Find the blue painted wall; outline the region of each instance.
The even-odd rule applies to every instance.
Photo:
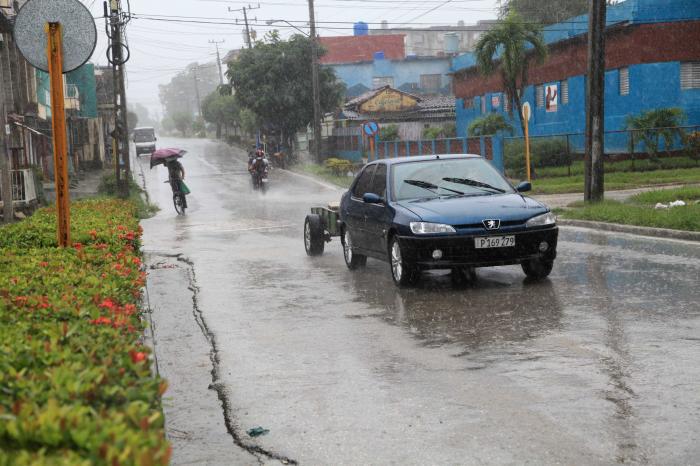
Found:
[[[700,89],[681,90],[680,73],[681,64],[677,62],[668,62],[629,66],[629,95],[619,95],[619,70],[610,70],[606,72],[605,107],[605,131],[623,130],[626,126],[625,121],[628,115],[637,115],[646,110],[669,107],[678,107],[683,109],[687,115],[689,125],[700,125]],[[558,110],[554,112],[546,112],[546,108],[535,106],[535,86],[527,87],[524,94],[524,101],[529,102],[533,111],[530,123],[530,135],[541,136],[572,133],[583,133],[585,129],[585,76],[576,76],[568,79],[569,85],[569,103],[564,105],[561,101],[561,83],[559,83],[559,94]],[[522,136],[519,118],[509,118],[502,105],[503,93],[490,93],[483,96],[477,96],[475,105],[465,109],[463,99],[458,99],[456,105],[457,130],[458,136],[465,136],[469,122],[489,112],[501,112],[514,127],[516,136]],[[497,108],[492,107],[492,98],[495,94],[500,97],[501,105]],[[485,98],[486,113],[482,111],[481,101]]]
[[[407,83],[416,83],[420,86],[420,75],[437,74],[442,75],[441,89],[447,86],[451,83],[451,62],[449,58],[410,58],[403,60],[376,59],[371,62],[325,65],[334,69],[339,79],[345,83],[347,88],[361,84],[372,90],[372,77],[383,77],[390,76],[394,78],[394,87],[398,88]]]

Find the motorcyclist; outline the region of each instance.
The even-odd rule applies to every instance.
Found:
[[[256,176],[260,176],[262,179],[264,175],[269,169],[269,163],[262,149],[257,149],[255,153],[255,157],[249,162],[249,171],[253,178],[253,182],[255,186],[257,182]]]

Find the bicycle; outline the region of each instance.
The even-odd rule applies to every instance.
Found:
[[[176,212],[180,215],[185,215],[185,210],[187,207],[186,197],[184,193],[181,188],[181,183],[179,179],[170,179],[164,182],[170,184],[173,192],[173,201]]]

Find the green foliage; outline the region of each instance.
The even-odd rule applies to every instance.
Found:
[[[296,35],[285,41],[274,35],[268,35],[265,42],[257,42],[253,48],[243,50],[237,60],[228,64],[227,76],[233,84],[239,104],[254,114],[269,132],[281,132],[287,144],[296,132],[308,126],[313,120],[313,101],[311,77],[311,43],[308,37]],[[343,93],[343,84],[337,81],[334,71],[328,67],[320,67],[319,72],[320,97],[322,113],[335,110],[341,101]],[[241,120],[241,126],[245,126]]]
[[[568,160],[566,138],[538,138],[530,140],[530,151],[531,167],[535,168],[568,165]],[[524,140],[515,140],[505,144],[504,157],[504,162],[507,173],[512,176],[522,177],[525,173],[525,145]]]
[[[697,204],[658,210],[646,205],[640,205],[629,202],[604,201],[604,202],[588,205],[580,208],[568,209],[564,214],[565,218],[599,221],[659,228],[666,228],[691,231],[700,231],[700,205]]]
[[[456,137],[456,125],[453,123],[448,123],[440,127],[431,127],[423,129],[422,134],[423,139],[438,139],[451,138]]]
[[[172,116],[173,123],[175,128],[180,131],[183,137],[187,137],[187,132],[191,129],[193,122],[193,118],[191,114],[185,112],[181,112],[173,115]]]
[[[129,178],[129,200],[137,207],[137,218],[143,219],[152,217],[159,209],[156,205],[148,203],[145,199],[147,193],[131,178]],[[98,187],[98,192],[100,195],[114,197],[118,196],[116,177],[114,173],[109,173],[102,178]]]
[[[684,142],[685,146],[685,150],[689,157],[694,160],[696,164],[700,162],[700,131],[696,131],[685,135],[685,139]]]
[[[468,136],[478,136],[493,135],[499,132],[504,131],[512,135],[513,128],[500,113],[492,112],[485,116],[474,119],[470,124],[468,128]]]
[[[700,187],[696,186],[686,186],[686,187],[675,189],[668,189],[649,191],[635,195],[631,199],[631,201],[640,204],[654,205],[657,203],[665,203],[672,202],[676,200],[683,200],[689,203],[700,199]]]
[[[349,160],[338,158],[329,158],[324,162],[324,166],[335,176],[343,176],[352,171],[353,165]]]
[[[517,11],[524,21],[532,22],[547,25],[557,23],[578,15],[586,14],[588,11],[588,0],[506,0],[501,3],[500,14],[502,18],[507,16],[512,11]]]
[[[392,124],[388,125],[382,125],[379,131],[378,138],[381,141],[395,141],[400,139],[399,134],[399,129],[397,125]]]
[[[165,382],[152,376],[148,361],[148,350],[140,342],[144,324],[138,309],[145,278],[138,252],[141,232],[136,215],[136,207],[128,201],[102,199],[81,201],[71,205],[71,228],[74,242],[71,248],[56,248],[56,217],[54,208],[42,209],[26,220],[0,229],[0,406],[0,464],[168,464],[171,449],[165,438],[160,398],[166,387]]]
[[[184,70],[177,74],[165,85],[159,85],[159,97],[166,116],[172,117],[176,114],[181,113],[187,113],[192,116],[196,113],[198,107],[197,94],[201,96],[205,96],[216,90],[219,85],[219,76],[217,67],[214,62],[201,66],[197,63],[193,63],[187,66]]]
[[[510,102],[515,102],[515,107],[518,115],[522,115],[522,103],[521,98],[528,83],[528,71],[530,62],[534,59],[537,63],[543,63],[547,56],[547,47],[540,26],[535,23],[527,22],[515,11],[511,11],[497,26],[483,34],[478,41],[475,48],[475,54],[480,72],[485,75],[490,75],[498,70],[501,75],[506,98]]]
[[[698,166],[697,161],[689,157],[664,157],[655,162],[649,159],[633,160],[608,161],[604,162],[606,174],[626,172],[646,172],[658,170],[667,170],[683,168],[693,168]],[[571,166],[566,165],[545,167],[539,168],[537,172],[539,178],[549,177],[576,176],[584,174],[584,164],[582,160],[576,160],[571,163]],[[571,154],[579,158],[580,155]]]
[[[293,169],[324,180],[344,188],[348,188],[353,180],[353,177],[348,177],[346,173],[343,173],[339,175],[334,174],[331,170],[324,166],[311,163],[296,165]],[[355,165],[352,169],[356,169]]]
[[[677,127],[682,125],[686,119],[685,112],[680,108],[662,108],[646,111],[637,116],[629,115],[626,120],[627,128],[631,130],[636,130],[633,133],[635,141],[641,141],[647,152],[653,160],[657,160],[659,149],[662,140],[667,150],[673,144],[674,140],[678,138],[682,139],[684,135],[683,130]]]
[[[205,97],[202,103],[202,112],[204,120],[208,123],[234,125],[239,118],[240,108],[234,96],[230,95],[223,95],[217,92],[213,92]]]

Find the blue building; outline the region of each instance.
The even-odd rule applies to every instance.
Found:
[[[385,59],[382,53],[377,53],[373,60],[356,63],[345,63],[324,65],[334,69],[339,79],[346,84],[347,91],[345,96],[352,98],[371,90],[386,86],[415,94],[451,94],[451,60],[447,57],[410,57],[403,59]]]
[[[658,108],[679,107],[687,114],[687,125],[700,125],[700,2],[696,0],[628,0],[608,8],[606,34],[605,131],[625,130],[627,116]],[[584,15],[545,28],[544,33],[550,53],[544,65],[530,65],[529,85],[524,91],[523,101],[531,105],[530,135],[545,136],[561,134],[582,134],[585,130],[585,105],[587,57],[587,33],[588,17]],[[453,69],[458,135],[465,136],[468,126],[473,120],[490,112],[500,112],[509,118],[518,136],[522,136],[518,115],[507,116],[512,103],[505,101],[500,74],[482,76],[476,67],[473,54],[465,54],[454,59]],[[628,137],[609,135],[606,139],[606,152],[626,150]]]

